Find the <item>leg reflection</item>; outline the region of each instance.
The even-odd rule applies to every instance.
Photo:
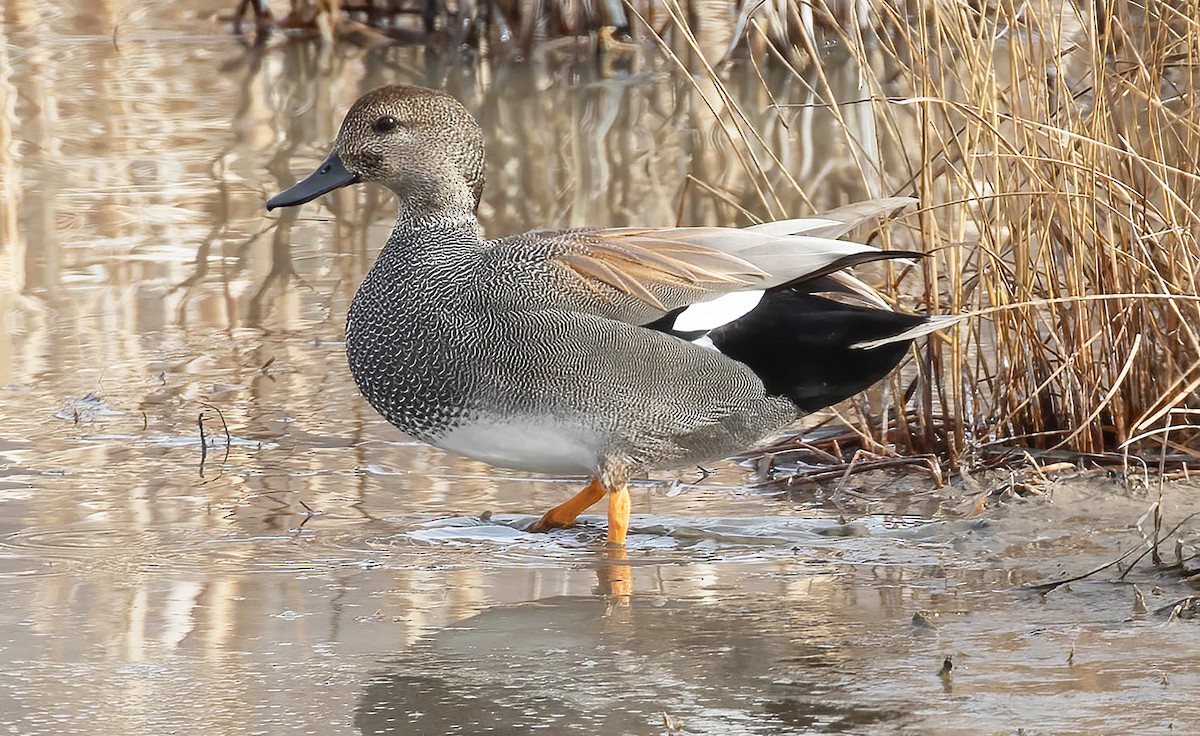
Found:
[[[597,572],[599,584],[598,593],[608,598],[617,605],[628,605],[633,592],[633,585],[632,568],[627,563],[627,552],[624,545],[608,544],[603,552],[604,558],[601,562]]]

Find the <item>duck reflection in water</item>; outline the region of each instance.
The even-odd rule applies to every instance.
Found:
[[[533,733],[704,734],[891,733],[909,714],[904,699],[866,698],[851,685],[849,697],[836,686],[837,674],[856,670],[856,647],[840,645],[807,607],[815,602],[802,596],[792,601],[744,593],[718,602],[684,598],[662,599],[641,596],[611,616],[608,603],[593,598],[567,595],[493,606],[432,633],[384,660],[363,687],[354,715],[355,726],[364,734],[437,735],[456,733],[525,734]]]
[[[622,564],[630,513],[629,480],[656,470],[693,466],[741,452],[782,430],[803,414],[831,405],[871,385],[897,365],[912,340],[936,327],[930,318],[894,312],[879,296],[842,270],[867,261],[921,256],[836,239],[863,222],[908,206],[913,200],[897,198],[860,203],[812,218],[770,222],[746,228],[691,227],[543,230],[486,240],[476,214],[484,184],[483,131],[464,107],[445,92],[394,84],[365,94],[349,110],[328,157],[310,176],[268,200],[267,209],[299,205],[358,181],[381,183],[399,198],[395,228],[349,308],[345,340],[351,371],[363,395],[376,410],[402,431],[434,446],[495,465],[535,473],[590,476],[587,487],[531,524],[531,532],[571,526],[582,511],[607,498],[610,559],[601,583],[620,597],[630,592],[629,566]]]

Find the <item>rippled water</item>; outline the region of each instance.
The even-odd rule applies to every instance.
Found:
[[[447,86],[475,109],[489,130],[489,188],[482,216],[493,234],[544,226],[737,222],[738,208],[687,176],[750,204],[730,155],[718,144],[693,161],[696,141],[718,137],[698,92],[652,59],[605,71],[569,50],[522,66],[475,67],[414,49],[318,49],[277,40],[262,48],[243,47],[213,17],[234,2],[12,3],[4,5],[0,96],[0,594],[0,731],[21,734],[436,734],[457,733],[766,734],[1187,733],[1200,723],[1197,624],[1154,612],[1191,592],[1175,575],[1139,569],[1122,583],[1107,573],[1039,598],[1022,584],[1095,567],[1141,540],[1133,525],[1154,499],[1098,477],[1052,485],[1053,499],[1022,501],[966,519],[941,502],[952,493],[881,475],[851,482],[862,501],[843,514],[810,493],[799,499],[758,492],[732,463],[702,481],[644,483],[634,490],[634,521],[626,558],[602,551],[603,518],[586,515],[579,529],[531,536],[521,526],[577,489],[578,481],[503,474],[405,440],[357,397],[342,356],[342,319],[354,289],[386,233],[389,202],[377,191],[346,192],[275,219],[262,202],[320,159],[343,111],[362,90],[392,80]],[[838,151],[832,118],[807,111],[774,134],[803,140],[784,162],[832,204],[862,196],[853,157]],[[1167,486],[1167,519],[1179,519],[1200,500],[1195,484]],[[1149,614],[1133,614],[1133,580],[1147,594]]]

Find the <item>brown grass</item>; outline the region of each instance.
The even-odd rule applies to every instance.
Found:
[[[859,166],[866,193],[918,196],[923,206],[894,237],[910,239],[931,254],[914,288],[928,313],[974,315],[921,348],[912,367],[892,384],[888,408],[858,426],[880,444],[915,452],[938,452],[966,464],[1018,448],[1091,455],[1132,451],[1152,460],[1185,463],[1200,457],[1200,243],[1200,173],[1196,165],[1200,144],[1200,0],[1142,6],[1123,0],[1075,5],[1047,0],[1007,1],[982,7],[945,1],[910,4],[872,0],[865,16],[843,3],[814,0],[812,24],[771,16],[774,6],[743,13],[745,34],[738,64],[783,67],[836,112],[861,101],[832,99],[822,65],[809,63],[830,39],[845,47],[861,78],[862,99],[869,100],[875,139],[862,139],[862,126],[845,126],[848,147],[859,152],[898,152],[900,166]],[[690,42],[686,16],[676,0],[666,0],[676,27],[666,53],[716,86],[728,114],[724,116],[729,143],[741,146],[743,165],[758,184],[760,217],[778,215],[775,187],[794,187],[806,201],[812,193],[773,166],[781,157],[746,121],[716,64]],[[913,292],[912,279],[883,284],[888,293]]]

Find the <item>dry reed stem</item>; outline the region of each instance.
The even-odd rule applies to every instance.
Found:
[[[923,207],[906,220],[911,231],[890,236],[919,243],[929,254],[916,295],[929,313],[971,315],[964,326],[919,347],[916,361],[885,391],[891,402],[866,446],[942,453],[956,463],[970,463],[983,448],[1012,444],[1098,456],[1125,447],[1155,463],[1160,449],[1173,446],[1184,456],[1200,445],[1200,422],[1177,420],[1200,407],[1200,173],[1196,168],[1200,139],[1200,0],[1142,6],[1128,0],[1076,5],[1050,0],[1005,0],[977,5],[873,0],[866,18],[833,0],[764,4],[738,17],[751,49],[766,48],[768,59],[754,58],[755,78],[765,87],[772,72],[758,69],[764,60],[782,69],[832,113],[855,163],[863,193],[917,196]],[[788,155],[755,149],[777,140],[745,131],[747,120],[721,76],[693,44],[694,74],[719,92],[743,136],[728,139],[744,148],[756,182],[784,181],[809,202],[814,193],[776,168]],[[837,100],[822,63],[801,72],[828,39],[841,45],[860,78],[858,100]],[[889,271],[883,289],[911,297],[914,288]],[[870,124],[851,124],[845,112],[869,106]],[[799,10],[812,10],[811,23],[786,23]],[[916,393],[907,405],[905,386],[916,378]],[[764,198],[764,217],[777,214]]]

